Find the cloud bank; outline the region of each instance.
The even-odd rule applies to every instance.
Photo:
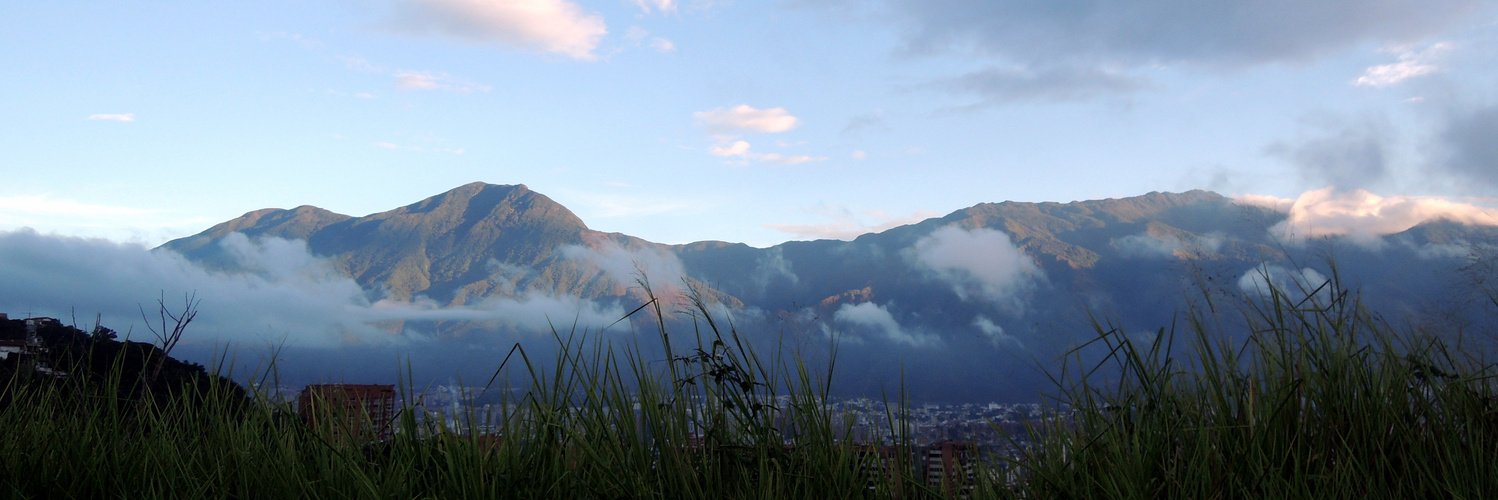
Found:
[[[1364,42],[1393,43],[1418,40],[1468,20],[1488,3],[1481,0],[1434,0],[1422,3],[1397,0],[1352,0],[1247,2],[1219,0],[1193,1],[1167,0],[1109,0],[1061,3],[1020,0],[889,0],[894,16],[903,27],[907,51],[920,52],[951,50],[985,53],[1027,63],[1100,65],[1121,64],[1132,66],[1181,63],[1228,67],[1310,59]]]
[[[487,321],[529,332],[549,332],[548,319],[569,322],[576,317],[581,325],[605,325],[623,315],[617,306],[604,306],[580,299],[530,294],[514,299],[493,299],[462,307],[442,308],[432,301],[399,302],[384,300],[335,270],[327,261],[311,254],[302,240],[250,239],[236,232],[219,242],[236,263],[234,272],[208,271],[171,251],[151,251],[140,245],[115,243],[106,240],[44,235],[26,229],[0,234],[0,301],[0,310],[15,315],[27,313],[66,317],[70,307],[81,315],[103,314],[105,322],[123,333],[139,322],[141,306],[152,312],[159,297],[169,305],[178,304],[185,293],[194,293],[202,300],[199,317],[185,343],[259,345],[285,338],[290,347],[324,348],[355,345],[370,346],[418,345],[431,340],[422,333],[399,328],[400,321]],[[149,340],[146,330],[136,327],[133,339]]]
[[[1380,236],[1402,232],[1424,222],[1437,219],[1445,219],[1464,224],[1498,226],[1498,210],[1469,204],[1455,202],[1439,197],[1405,196],[1382,197],[1363,190],[1338,191],[1334,186],[1304,193],[1294,200],[1281,199],[1270,196],[1254,195],[1235,198],[1235,202],[1275,209],[1289,214],[1287,219],[1271,228],[1271,232],[1282,237],[1350,236],[1354,241],[1373,242]]]

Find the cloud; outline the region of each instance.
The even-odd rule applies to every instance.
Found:
[[[846,208],[816,207],[809,210],[822,216],[836,219],[832,222],[820,224],[764,224],[763,227],[796,235],[801,238],[851,240],[864,234],[884,231],[898,226],[915,223],[939,215],[931,211],[917,211],[907,215],[899,216],[891,215],[883,211],[873,210],[856,213]]]
[[[862,160],[866,159],[867,155],[866,151],[859,150],[855,150],[850,156],[855,160]]]
[[[1325,304],[1325,300],[1329,298],[1332,290],[1321,288],[1328,280],[1324,275],[1308,267],[1297,271],[1276,265],[1265,265],[1246,271],[1236,283],[1243,293],[1263,297],[1271,296],[1271,290],[1276,291],[1286,296],[1293,302],[1300,302],[1313,294]]]
[[[626,289],[636,286],[636,279],[643,277],[651,284],[656,296],[668,301],[675,300],[684,293],[682,279],[686,274],[682,264],[676,255],[652,244],[642,243],[626,247],[611,239],[603,237],[588,237],[585,245],[570,245],[557,250],[564,258],[588,264],[602,272],[616,285]]]
[[[739,140],[727,146],[714,146],[709,150],[709,154],[726,157],[735,156],[743,156],[749,154],[750,144],[746,141]]]
[[[699,120],[701,126],[709,132],[716,134],[729,134],[746,132],[775,133],[783,132],[796,128],[801,121],[783,108],[756,109],[746,104],[742,104],[731,108],[717,108],[708,111],[696,112],[692,115]]]
[[[401,0],[386,25],[397,31],[416,36],[436,35],[478,44],[498,44],[521,50],[561,54],[578,60],[595,60],[593,51],[608,30],[601,15],[587,12],[580,6],[567,0]]]
[[[1314,134],[1295,143],[1275,142],[1265,147],[1265,153],[1295,165],[1303,180],[1314,187],[1329,184],[1345,189],[1372,187],[1388,175],[1392,144],[1396,142],[1390,121],[1382,115],[1367,114],[1354,117],[1337,117],[1325,116],[1309,118],[1302,121],[1316,130]]]
[[[674,42],[665,38],[657,37],[650,42],[649,46],[659,52],[666,53],[674,52],[676,49]]]
[[[1318,237],[1325,236],[1349,236],[1355,241],[1370,243],[1376,242],[1379,236],[1401,232],[1424,222],[1437,219],[1445,219],[1465,224],[1498,226],[1498,210],[1434,197],[1407,196],[1381,197],[1363,190],[1339,191],[1332,187],[1302,193],[1289,207],[1287,219],[1270,229],[1272,233],[1282,236]],[[1283,207],[1283,202],[1278,202],[1274,206]]]
[[[404,71],[393,74],[396,80],[395,87],[406,90],[440,90],[464,94],[469,94],[475,92],[485,92],[492,90],[490,86],[476,83],[459,81],[446,74]]]
[[[1407,48],[1395,51],[1399,60],[1395,63],[1374,66],[1367,68],[1359,78],[1354,81],[1354,85],[1379,87],[1396,84],[1408,79],[1435,73],[1442,69],[1433,61],[1443,53],[1453,49],[1454,45],[1450,43],[1436,43],[1420,51],[1414,51]]]
[[[981,104],[997,104],[1037,100],[1059,102],[1088,100],[1102,95],[1130,93],[1152,87],[1152,83],[1143,78],[1127,75],[1115,70],[1082,66],[1047,66],[1043,67],[1023,66],[1022,67],[988,68],[933,83],[934,87],[956,93],[976,94],[982,99]]]
[[[1396,43],[1421,39],[1464,22],[1477,22],[1474,16],[1489,3],[1482,0],[1435,0],[1422,3],[1397,0],[1332,0],[1312,2],[1274,2],[1147,0],[1104,0],[1089,2],[1058,3],[1021,0],[888,0],[896,20],[902,25],[907,50],[914,53],[945,51],[977,52],[1027,64],[1078,64],[1088,66],[1119,64],[1132,67],[1181,63],[1217,67],[1231,67],[1313,59],[1365,42]]]
[[[709,154],[722,157],[737,157],[748,160],[775,165],[793,165],[803,163],[824,161],[829,158],[822,156],[798,155],[784,155],[776,153],[755,153],[750,151],[750,143],[740,140],[726,146],[722,145],[715,146],[709,149]]]
[[[844,304],[833,314],[833,322],[872,330],[890,342],[918,347],[935,345],[939,343],[939,339],[934,336],[902,328],[884,305],[875,305],[872,301],[859,304]]]
[[[633,3],[637,5],[644,13],[649,13],[653,10],[658,10],[661,12],[674,12],[677,8],[677,2],[674,0],[633,0]]]
[[[1439,169],[1456,176],[1460,182],[1483,187],[1479,191],[1488,192],[1498,186],[1498,139],[1493,134],[1498,128],[1498,105],[1490,105],[1452,113],[1445,118],[1436,138],[1443,157]]]
[[[1157,257],[1197,258],[1204,253],[1216,253],[1225,241],[1224,235],[1215,233],[1190,237],[1188,242],[1172,234],[1159,235],[1143,232],[1112,240],[1110,245],[1119,251],[1123,257]]]
[[[1296,199],[1290,198],[1281,198],[1269,195],[1242,194],[1233,197],[1233,202],[1240,205],[1261,207],[1283,213],[1288,213],[1295,204]]]
[[[918,240],[910,249],[916,264],[930,272],[938,279],[949,284],[962,300],[986,300],[1009,308],[1016,313],[1022,311],[1024,294],[1034,286],[1036,279],[1042,276],[1042,272],[1030,257],[1012,243],[1007,234],[993,229],[981,228],[966,230],[956,226],[945,226]]]
[[[625,33],[624,38],[636,45],[640,44],[644,39],[649,38],[650,32],[638,26],[630,26]],[[653,49],[663,53],[675,52],[676,48],[675,44],[671,40],[661,37],[655,37],[650,41],[649,46]]]
[[[779,245],[771,248],[766,253],[756,260],[755,268],[752,274],[752,280],[758,291],[763,292],[768,291],[772,285],[783,281],[793,286],[799,284],[800,278],[794,271],[792,263],[784,257],[783,250]]]
[[[865,130],[876,130],[887,131],[891,129],[884,117],[884,113],[881,109],[877,111],[852,117],[845,126],[843,130],[845,134],[861,132]]]
[[[1005,333],[1003,328],[985,316],[981,315],[977,315],[971,324],[986,336],[993,345],[997,346],[1003,343],[1012,342],[1022,349],[1024,348],[1023,344],[1012,336]]]
[[[528,332],[545,333],[547,317],[569,320],[580,315],[580,325],[603,326],[623,315],[617,306],[603,306],[573,297],[555,297],[533,294],[511,299],[492,299],[464,307],[440,308],[430,301],[401,302],[385,300],[362,288],[326,260],[311,254],[303,241],[271,238],[252,240],[237,232],[218,242],[234,261],[233,272],[209,271],[170,251],[151,251],[140,245],[115,243],[105,240],[41,235],[29,230],[0,233],[0,282],[0,311],[36,310],[36,314],[63,315],[70,307],[85,314],[101,313],[109,325],[123,332],[140,318],[139,306],[151,310],[155,301],[164,295],[168,305],[181,301],[182,294],[195,292],[201,301],[200,314],[185,342],[213,345],[227,342],[256,345],[285,336],[294,347],[323,347],[357,345],[415,345],[431,340],[424,332],[390,331],[379,323],[394,320],[495,321]],[[132,337],[136,340],[149,340],[145,329],[136,327]]]
[[[125,113],[123,114],[94,114],[87,117],[88,120],[119,121],[122,122],[131,122],[135,121],[133,113]]]

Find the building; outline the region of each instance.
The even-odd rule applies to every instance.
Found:
[[[946,440],[932,443],[923,456],[924,479],[929,487],[942,489],[950,494],[955,493],[966,496],[971,494],[975,478],[974,464],[978,458],[978,450],[974,443],[965,441]]]
[[[903,489],[903,478],[900,470],[911,466],[911,458],[908,454],[901,460],[900,448],[896,446],[881,446],[870,444],[858,446],[855,453],[859,475],[864,479],[868,490],[875,491],[889,489],[898,495]]]
[[[300,416],[313,428],[330,428],[335,435],[360,440],[386,440],[392,435],[394,424],[394,413],[396,393],[393,385],[316,384],[306,386],[298,396],[297,409]]]

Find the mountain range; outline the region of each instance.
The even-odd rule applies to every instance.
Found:
[[[631,309],[644,301],[642,281],[678,309],[680,294],[692,289],[719,306],[748,337],[810,351],[830,352],[833,339],[840,357],[839,376],[855,391],[871,391],[900,382],[900,368],[920,374],[916,386],[935,399],[972,390],[998,397],[1026,391],[1039,379],[1027,368],[1043,367],[1091,336],[1093,318],[1149,334],[1178,320],[1185,309],[1220,297],[1250,295],[1264,286],[1263,275],[1283,284],[1317,285],[1332,275],[1367,296],[1370,304],[1404,324],[1487,329],[1492,322],[1478,297],[1480,250],[1498,242],[1495,228],[1435,219],[1372,240],[1347,237],[1286,238],[1287,213],[1274,207],[1244,203],[1212,192],[1152,193],[1129,198],[1057,203],[986,203],[850,240],[791,241],[763,249],[719,240],[668,246],[628,235],[592,230],[566,207],[524,186],[472,183],[390,211],[355,217],[310,206],[258,210],[162,246],[208,268],[228,272],[240,265],[229,239],[304,241],[309,252],[380,300],[401,303],[421,301],[442,308],[482,307],[488,300],[559,296]],[[393,336],[415,331],[453,339],[517,327],[499,319],[454,319],[397,319],[380,324]]]

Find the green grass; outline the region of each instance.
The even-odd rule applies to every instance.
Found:
[[[232,387],[215,382],[201,396],[131,399],[119,377],[91,385],[20,374],[3,388],[10,404],[0,410],[0,490],[16,498],[941,498],[943,493],[919,486],[911,462],[897,467],[898,481],[877,480],[873,491],[858,469],[875,459],[844,439],[852,423],[825,410],[835,355],[825,373],[810,373],[793,353],[745,344],[732,325],[719,323],[700,300],[692,300],[694,327],[686,336],[665,330],[660,302],[652,300],[633,313],[654,317],[667,359],[647,358],[640,344],[614,345],[586,332],[555,333],[556,355],[542,364],[517,347],[487,382],[499,403],[437,418],[418,418],[409,399],[398,416],[395,437],[383,443],[341,438],[334,418],[310,428],[284,406],[264,400],[242,412]],[[1498,496],[1498,411],[1492,367],[1426,332],[1395,330],[1331,281],[1316,290],[1245,299],[1235,308],[1213,303],[1186,313],[1183,327],[1142,337],[1099,323],[1096,341],[1075,353],[1104,351],[1104,363],[1056,371],[1058,413],[1033,430],[1038,439],[1025,456],[1013,461],[1016,485],[1007,485],[990,467],[980,466],[972,498],[1488,498]],[[902,421],[903,397],[885,417],[906,458],[914,454]],[[484,423],[504,439],[498,443],[477,438]],[[420,397],[407,372],[401,390],[407,397]],[[525,385],[508,387],[509,374],[524,375]]]
[[[1172,356],[1175,331],[1163,329],[1147,341],[1127,336],[1120,328],[1099,325],[1097,342],[1106,350],[1117,377],[1107,381],[1086,373],[1061,379],[1062,399],[1075,409],[1068,422],[1055,424],[1021,464],[1029,477],[1025,489],[1032,498],[1488,498],[1498,497],[1498,415],[1493,366],[1448,344],[1439,333],[1395,329],[1361,305],[1357,294],[1340,288],[1335,279],[1306,290],[1273,288],[1267,297],[1245,299],[1235,318],[1212,316],[1213,304],[1190,312],[1186,320],[1187,356]]]

